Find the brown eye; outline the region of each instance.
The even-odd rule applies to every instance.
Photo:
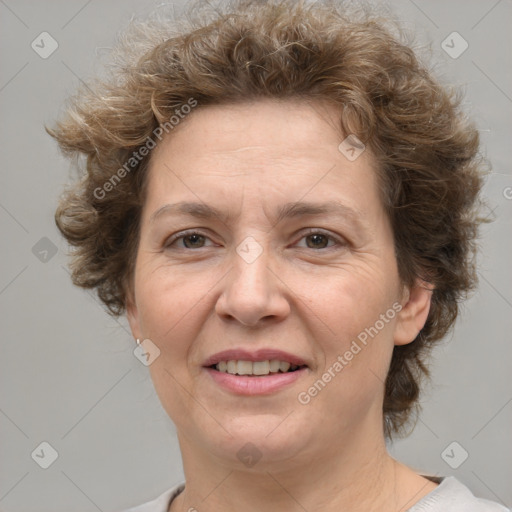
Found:
[[[301,240],[306,240],[305,245],[300,246],[303,248],[318,250],[324,249],[328,249],[332,248],[336,246],[343,247],[347,245],[343,240],[328,233],[321,231],[317,229],[313,229],[303,235]]]
[[[179,233],[174,236],[165,244],[165,248],[170,249],[170,248],[185,249],[200,249],[208,246],[204,243],[210,238],[198,232],[193,231],[189,232]],[[176,244],[181,241],[181,246]]]
[[[204,236],[197,234],[192,234],[184,237],[183,236],[183,241],[184,245],[188,248],[195,248],[200,247],[204,244],[205,238]],[[187,243],[188,240],[188,245]]]
[[[307,235],[305,238],[310,240],[312,242],[307,244],[309,248],[326,248],[330,238],[323,234],[317,233],[318,234]]]

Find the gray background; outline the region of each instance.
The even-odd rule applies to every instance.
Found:
[[[2,263],[0,271],[1,344],[0,403],[0,509],[4,511],[115,511],[150,499],[183,479],[180,456],[174,429],[154,394],[148,371],[133,355],[134,344],[124,319],[117,321],[105,315],[94,295],[72,286],[66,268],[66,249],[53,224],[53,214],[59,193],[68,179],[71,165],[59,155],[53,140],[44,132],[43,123],[51,124],[77,83],[98,71],[98,50],[112,45],[116,32],[125,25],[133,13],[149,11],[157,2],[98,0],[46,1],[0,0],[1,75],[0,92],[2,159],[1,163],[0,220],[2,231]],[[452,337],[433,354],[433,385],[426,390],[422,399],[424,411],[412,436],[391,446],[391,453],[417,470],[436,475],[455,475],[478,495],[512,506],[512,444],[511,440],[512,390],[510,375],[512,318],[512,301],[510,264],[512,191],[511,156],[512,85],[511,80],[511,1],[424,1],[396,0],[391,3],[408,29],[417,31],[419,40],[430,41],[438,75],[446,82],[461,85],[466,91],[466,105],[477,121],[493,170],[484,191],[497,220],[483,229],[479,290],[465,307]],[[464,53],[454,60],[442,49],[441,42],[455,30],[470,44]],[[44,60],[30,46],[43,30],[49,32],[60,47]],[[58,452],[58,459],[47,469],[42,469],[30,455],[45,440]],[[443,460],[442,452],[455,440],[458,444]],[[457,469],[449,467],[463,460],[464,450],[470,455]]]

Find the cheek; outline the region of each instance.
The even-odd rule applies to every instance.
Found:
[[[184,325],[184,320],[197,314],[197,309],[209,288],[206,283],[197,276],[186,276],[180,269],[172,268],[167,269],[161,268],[146,269],[146,272],[139,272],[137,282],[137,304],[142,328],[145,336],[162,343],[170,337]]]
[[[328,268],[312,273],[301,273],[294,276],[289,275],[295,293],[307,307],[302,314],[303,321],[311,318],[324,325],[324,329],[333,336],[342,340],[355,336],[365,328],[371,326],[390,308],[397,297],[396,277],[391,266],[387,266],[365,262],[360,264],[355,263],[334,268]],[[282,274],[284,281],[287,276]],[[310,314],[305,314],[309,308]]]
[[[180,382],[184,385],[190,378],[190,372],[197,372],[198,369],[189,365],[191,353],[196,348],[193,342],[197,339],[202,325],[208,317],[208,312],[212,308],[208,304],[208,291],[211,287],[205,279],[201,279],[201,273],[186,278],[178,269],[160,269],[140,276],[137,291],[138,308],[142,333],[144,337],[152,340],[160,348],[160,356],[150,365],[149,369],[156,390],[168,412],[176,406],[175,402],[181,395]]]
[[[161,269],[139,275],[137,290],[137,300],[141,329],[144,337],[152,340],[160,348],[160,355],[148,368],[157,394],[166,412],[178,425],[181,421],[179,412],[191,407],[187,401],[188,394],[183,392],[183,387],[190,389],[190,371],[195,369],[189,368],[190,351],[194,349],[193,340],[197,338],[201,323],[207,316],[205,295],[211,286],[206,286],[205,281],[197,278],[180,276],[180,272],[175,269]]]
[[[365,264],[348,266],[330,270],[329,275],[305,276],[295,281],[301,298],[306,306],[301,308],[302,323],[306,325],[322,355],[318,360],[319,367],[315,378],[327,371],[337,376],[331,380],[334,384],[329,386],[332,390],[337,389],[340,394],[336,400],[347,403],[373,396],[383,386],[394,344],[392,337],[397,314],[392,304],[398,305],[396,291],[397,278],[392,271],[392,266],[385,267],[385,272],[380,265]],[[331,377],[326,374],[326,381]]]
[[[309,289],[310,307],[316,315],[307,314],[303,307],[303,318],[314,338],[316,349],[322,352],[322,360],[318,360],[319,366],[298,399],[301,404],[308,403],[320,414],[326,410],[331,411],[346,428],[354,428],[362,423],[369,410],[376,414],[381,414],[384,385],[393,349],[393,329],[397,312],[392,308],[394,296],[383,286],[378,286],[374,280],[357,279],[357,274],[353,273],[344,277],[331,280],[329,286],[316,286],[314,290]]]

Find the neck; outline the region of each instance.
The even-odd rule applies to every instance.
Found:
[[[266,510],[270,505],[273,509],[319,511],[326,512],[343,510],[353,512],[374,511],[384,512],[401,510],[403,491],[397,492],[404,480],[404,467],[391,458],[387,452],[383,436],[372,437],[361,431],[358,436],[350,437],[350,443],[340,443],[336,446],[329,446],[321,453],[315,448],[315,454],[297,455],[293,459],[265,462],[263,458],[251,468],[241,468],[221,463],[198,451],[197,444],[179,434],[187,487],[173,502],[171,510],[189,510],[234,512],[242,509],[246,512]]]

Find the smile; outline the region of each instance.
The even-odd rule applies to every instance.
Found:
[[[293,370],[290,368],[283,373],[280,369],[276,372],[269,372],[258,375],[254,373],[254,365],[250,374],[241,375],[237,373],[229,373],[227,370],[223,371],[218,370],[214,367],[208,367],[204,368],[214,383],[222,389],[238,395],[252,396],[257,395],[270,395],[282,390],[290,386],[301,378],[307,375],[310,369],[306,366],[297,367]],[[244,363],[249,363],[246,361],[230,361],[225,364],[237,364],[236,369],[238,373],[238,363],[242,363],[242,371],[244,371]],[[270,361],[261,361],[256,362],[248,362],[253,365],[256,363],[256,371],[258,371],[258,363],[265,363],[270,367]]]
[[[222,361],[210,367],[220,372],[234,375],[265,376],[272,374],[293,372],[305,366],[303,365],[295,365],[290,363],[290,362],[275,359],[271,360],[254,361],[240,360],[236,360]]]

